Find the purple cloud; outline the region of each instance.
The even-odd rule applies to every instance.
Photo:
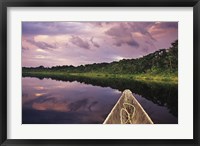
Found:
[[[114,40],[115,40],[114,45],[119,46],[117,47],[124,45],[122,44],[127,44],[127,45],[135,47],[139,47],[139,44],[138,43],[134,38],[131,33],[133,32],[131,27],[126,23],[122,23],[124,22],[120,23],[118,23],[120,24],[111,28],[107,31],[105,33],[110,36],[112,36]]]
[[[49,44],[48,43],[39,41],[37,42],[31,39],[26,41],[37,47],[41,49],[45,49],[43,50],[50,49],[55,49],[56,47],[56,46]]]
[[[29,50],[29,48],[27,47],[22,46],[22,50],[25,51],[25,50]]]
[[[176,22],[171,22],[167,23],[165,22],[161,22],[156,25],[156,26],[161,29],[162,28],[163,29],[172,28],[177,29],[178,27],[178,23]]]
[[[71,40],[70,38],[71,43],[81,48],[88,49],[90,49],[90,47],[89,43],[85,40],[84,40],[81,38],[77,36],[72,36]]]
[[[22,31],[23,35],[54,35],[69,34],[73,34],[77,32],[80,32],[80,26],[78,24],[76,25],[72,23],[60,22],[23,22],[22,25]]]
[[[94,41],[93,39],[95,38],[93,36],[90,40],[93,45],[98,48],[101,46],[97,43],[95,42]]]

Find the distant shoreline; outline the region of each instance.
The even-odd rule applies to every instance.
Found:
[[[103,79],[122,79],[131,80],[147,82],[154,82],[163,83],[178,84],[178,76],[175,75],[177,74],[170,74],[166,75],[160,74],[113,74],[95,73],[74,73],[56,72],[24,72],[23,71],[22,76],[39,77],[43,78],[60,77],[80,77],[88,78]]]

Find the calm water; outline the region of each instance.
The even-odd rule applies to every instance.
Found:
[[[170,85],[150,84],[142,83],[134,81],[130,81],[109,79],[102,80],[81,78],[58,78],[60,77],[48,78],[22,77],[22,123],[25,124],[94,124],[103,123],[103,122],[121,95],[122,91],[125,89],[130,89],[134,95],[155,123],[178,123],[178,89],[177,85]]]

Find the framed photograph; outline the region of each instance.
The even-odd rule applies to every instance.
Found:
[[[199,15],[200,5],[199,0],[172,0],[166,1],[150,0],[137,0],[129,1],[111,0],[105,1],[97,0],[93,1],[67,0],[32,0],[28,1],[20,0],[5,0],[0,3],[1,16],[0,21],[1,66],[0,99],[1,107],[0,111],[1,145],[105,145],[175,145],[199,145],[199,109],[198,104],[199,69],[198,65],[199,59]]]

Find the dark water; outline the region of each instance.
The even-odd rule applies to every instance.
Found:
[[[167,124],[178,123],[178,86],[169,84],[158,84],[146,83],[135,81],[115,79],[96,79],[77,77],[53,77],[49,78],[33,77],[22,77],[22,123],[25,124],[94,124],[103,123],[103,122],[121,95],[122,91],[125,89],[130,89],[134,95],[154,122],[159,124],[163,123]]]

